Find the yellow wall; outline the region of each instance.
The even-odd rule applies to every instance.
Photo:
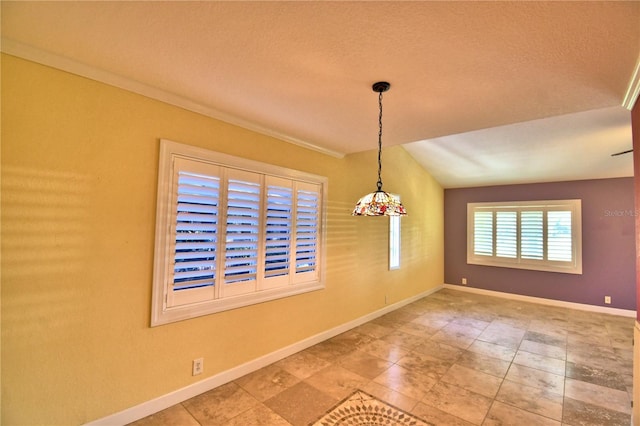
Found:
[[[165,394],[384,307],[385,294],[394,303],[443,284],[443,190],[400,146],[383,150],[383,177],[386,190],[399,193],[410,215],[402,219],[402,269],[387,271],[387,221],[383,218],[352,218],[349,213],[358,197],[376,187],[376,151],[336,159],[123,90],[3,54],[2,61],[2,223],[2,424],[78,424],[101,418]],[[159,327],[149,328],[159,137],[326,176],[329,180],[326,289],[319,291]],[[191,361],[199,356],[205,358],[205,375],[191,377]]]

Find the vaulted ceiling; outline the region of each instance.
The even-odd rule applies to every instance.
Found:
[[[378,96],[370,88],[375,81],[389,80],[392,89],[384,94],[383,146],[402,145],[446,187],[628,176],[633,174],[631,154],[612,158],[609,154],[632,147],[628,106],[633,98],[627,91],[638,86],[637,66],[640,52],[640,1],[584,2],[327,2],[321,1],[223,2],[60,2],[2,1],[2,51],[70,71],[337,156],[377,148]]]

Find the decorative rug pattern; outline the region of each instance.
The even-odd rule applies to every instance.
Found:
[[[350,425],[367,426],[433,426],[433,424],[424,421],[404,411],[390,405],[360,390],[359,389],[334,407],[326,414],[321,418],[311,425],[314,426],[346,426]]]

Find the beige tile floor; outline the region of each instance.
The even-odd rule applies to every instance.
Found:
[[[436,425],[607,425],[630,425],[631,411],[633,318],[615,316],[528,303],[445,289],[239,379],[136,422],[135,426],[150,425],[222,425],[226,426],[281,425],[308,425],[354,391],[360,389]]]

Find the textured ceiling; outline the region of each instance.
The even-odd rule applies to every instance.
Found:
[[[412,143],[408,148],[445,186],[469,186],[513,182],[525,165],[531,171],[526,181],[549,181],[546,158],[553,155],[563,169],[562,180],[632,175],[630,154],[611,167],[609,153],[631,146],[630,132],[613,134],[604,132],[620,126],[620,117],[628,112],[621,107],[640,53],[640,2],[143,2],[2,2],[2,50],[120,86],[297,143],[338,155],[377,148],[377,96],[370,87],[377,80],[391,81],[391,90],[384,95],[384,146]],[[581,163],[595,166],[571,172],[576,156],[591,155]],[[593,111],[586,123],[575,119],[574,113]],[[582,150],[587,141],[604,149]],[[566,116],[546,123],[541,118]],[[480,130],[498,127],[493,134]],[[509,126],[534,120],[530,125]],[[447,168],[433,159],[447,161]]]
[[[629,112],[620,106],[601,109],[502,126],[418,142],[406,144],[405,148],[446,188],[539,182],[547,182],[633,176],[632,154],[611,156],[611,154],[631,149],[632,143]]]

